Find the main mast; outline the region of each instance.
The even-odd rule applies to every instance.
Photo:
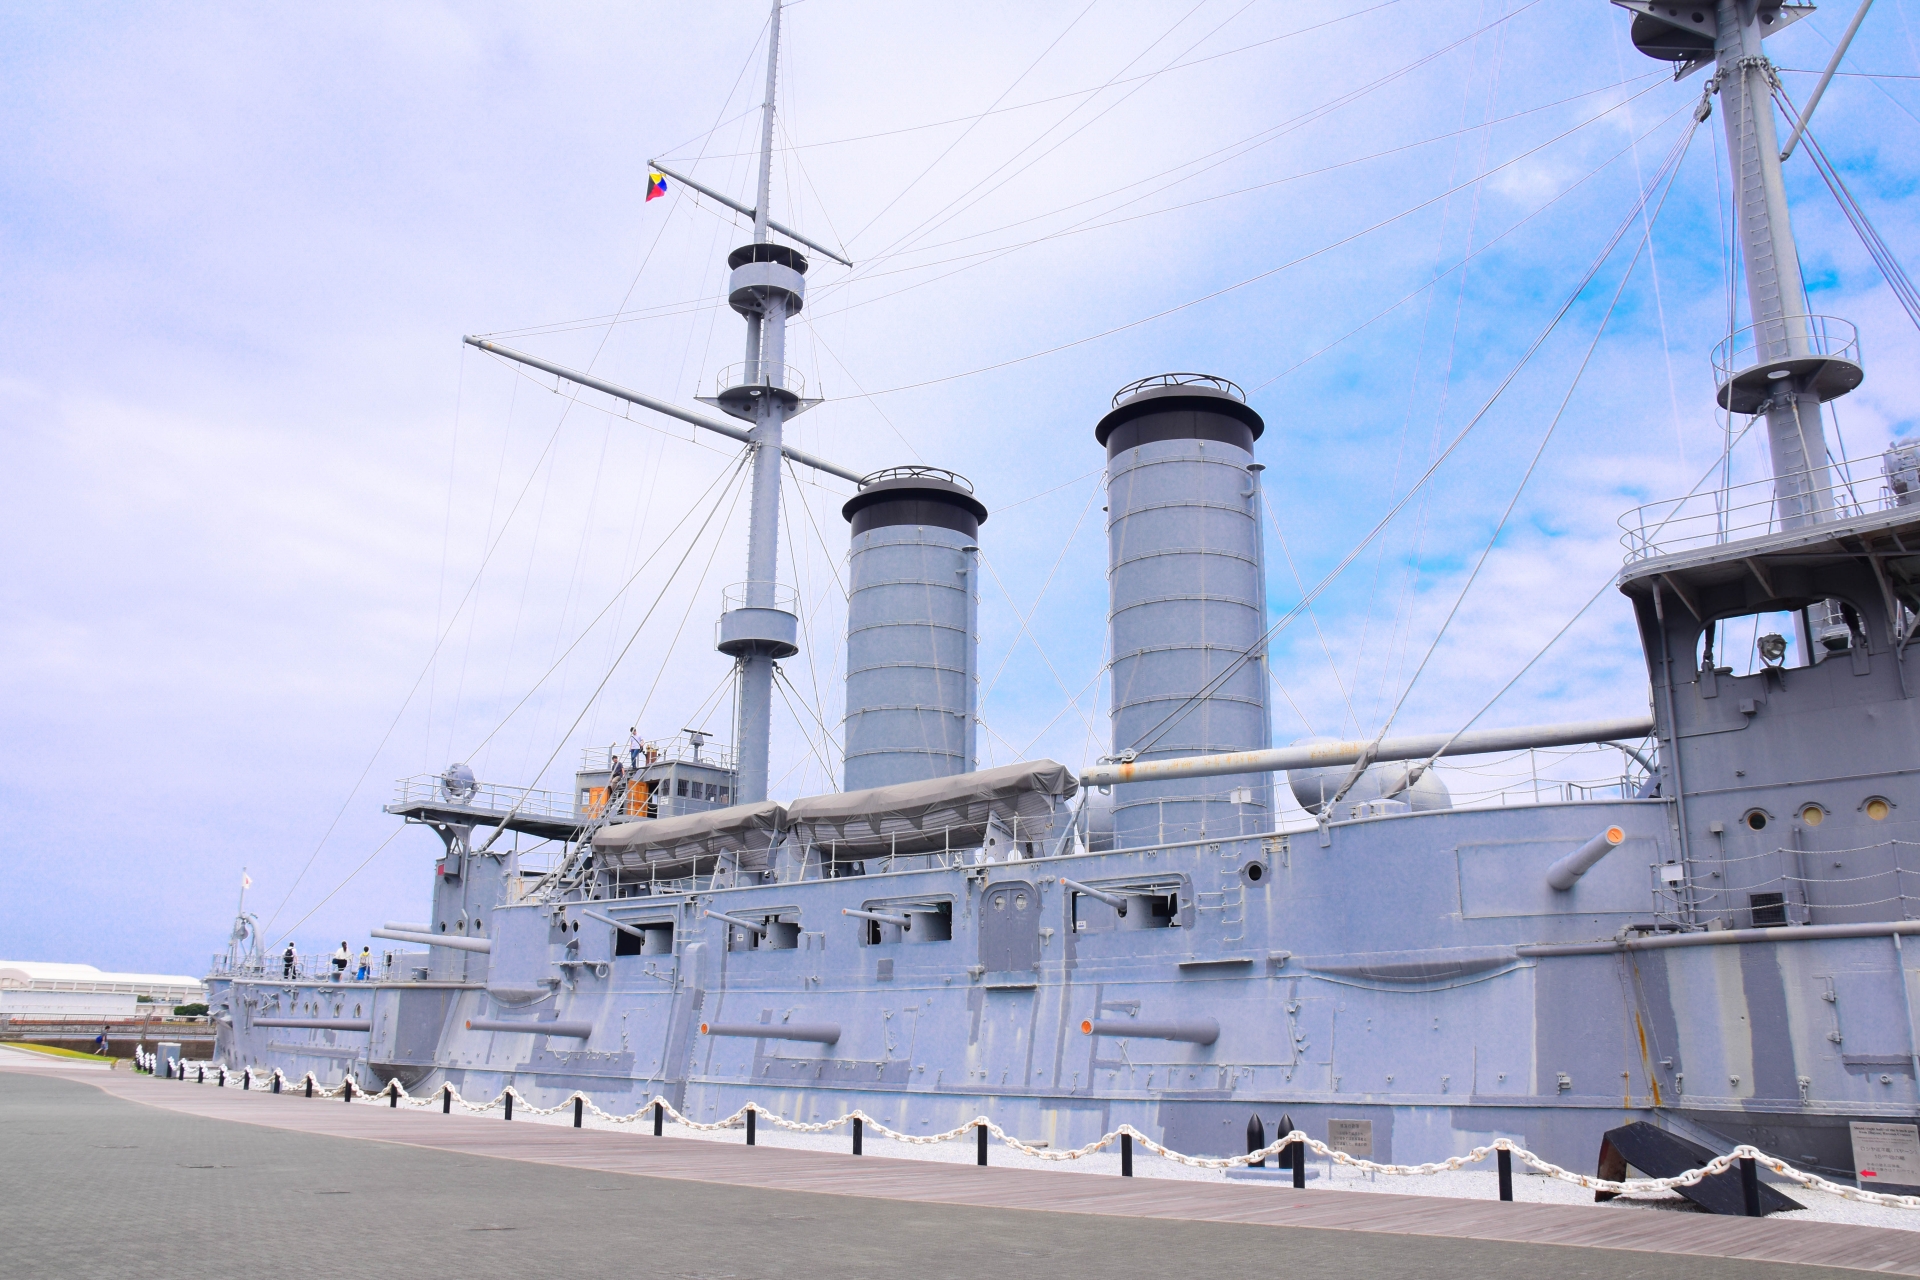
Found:
[[[800,399],[785,363],[785,330],[788,316],[801,308],[807,262],[801,253],[770,242],[771,167],[781,14],[781,0],[774,0],[771,13],[753,242],[728,255],[732,273],[728,301],[747,321],[744,361],[737,371],[723,371],[717,402],[724,410],[751,421],[752,481],[746,583],[727,592],[717,648],[735,658],[738,672],[737,777],[736,803],[751,803],[767,799],[773,661],[797,653],[797,615],[778,589],[778,530],[784,421]]]
[[[1650,56],[1677,63],[1676,79],[1713,62],[1716,71],[1705,92],[1719,94],[1728,145],[1751,323],[1731,334],[1713,353],[1719,404],[1731,412],[1765,417],[1774,488],[1774,518],[1784,530],[1827,520],[1833,501],[1821,404],[1856,387],[1862,379],[1854,327],[1843,320],[1809,315],[1782,175],[1782,158],[1772,103],[1778,78],[1762,50],[1762,40],[1812,12],[1813,6],[1765,0],[1717,0],[1717,6],[1691,6],[1642,0],[1613,0],[1636,15],[1631,31],[1635,45]]]

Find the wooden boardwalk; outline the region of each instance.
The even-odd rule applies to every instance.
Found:
[[[1154,1179],[1133,1179],[871,1157],[564,1127],[475,1116],[332,1102],[178,1082],[121,1072],[74,1072],[46,1069],[124,1099],[191,1115],[295,1131],[602,1172],[839,1196],[1115,1217],[1246,1224],[1578,1247],[1839,1268],[1920,1277],[1920,1232],[1835,1224],[1581,1206],[1536,1204]]]

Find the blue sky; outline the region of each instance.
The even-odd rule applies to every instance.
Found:
[[[5,433],[0,797],[14,882],[0,907],[0,955],[191,972],[222,944],[243,866],[256,882],[248,903],[307,949],[419,912],[435,840],[380,814],[394,779],[469,758],[492,781],[565,787],[581,747],[702,720],[726,737],[725,660],[710,650],[720,588],[744,575],[738,513],[662,588],[687,539],[669,533],[732,464],[725,442],[529,379],[459,344],[477,332],[689,405],[740,352],[740,321],[717,303],[735,220],[682,192],[642,202],[653,155],[747,197],[765,12],[757,2],[709,5],[0,6],[0,266],[0,429]],[[987,505],[983,741],[992,761],[1045,753],[1075,765],[1104,750],[1104,552],[1093,425],[1120,384],[1170,368],[1231,376],[1264,414],[1271,602],[1282,610],[1335,566],[1488,399],[1589,267],[1690,121],[1702,76],[1675,84],[1626,42],[1627,16],[1598,0],[1277,4],[1272,0],[950,7],[806,0],[789,8],[774,199],[781,218],[849,251],[853,272],[819,261],[788,358],[827,399],[794,427],[800,445],[860,470],[922,460],[969,474]],[[1396,729],[1446,731],[1478,711],[1618,568],[1620,512],[1693,485],[1721,448],[1707,354],[1726,328],[1716,117],[1693,137],[1645,253],[1596,342],[1640,225],[1432,482],[1274,645],[1276,736],[1375,731],[1398,702]],[[1888,241],[1911,266],[1920,153],[1920,63],[1908,0],[1880,0],[1845,66],[1828,95],[1815,130]],[[1839,408],[1848,453],[1868,457],[1910,425],[1917,337],[1802,156],[1787,171],[1814,306],[1862,326],[1869,380]],[[844,485],[807,476],[788,488],[788,569],[805,602],[810,644],[787,668],[810,710],[776,715],[777,794],[825,789],[811,716],[838,719]],[[1646,686],[1625,603],[1608,592],[1481,723],[1636,713]],[[1780,66],[1819,69],[1850,14],[1835,5],[1768,42]],[[1417,684],[1406,688],[1564,399],[1568,404],[1504,531]]]

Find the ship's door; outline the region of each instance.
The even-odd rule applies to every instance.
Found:
[[[1040,960],[1039,897],[1032,884],[1024,881],[1003,881],[989,885],[985,891],[980,924],[980,962],[987,972],[1031,972]]]

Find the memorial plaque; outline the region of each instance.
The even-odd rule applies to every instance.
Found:
[[[1372,1133],[1372,1122],[1368,1120],[1351,1120],[1333,1119],[1328,1122],[1328,1145],[1336,1151],[1358,1158],[1371,1159],[1373,1154]]]
[[[1910,1125],[1851,1122],[1850,1126],[1854,1161],[1859,1184],[1863,1187],[1885,1184],[1920,1187],[1920,1128]]]

